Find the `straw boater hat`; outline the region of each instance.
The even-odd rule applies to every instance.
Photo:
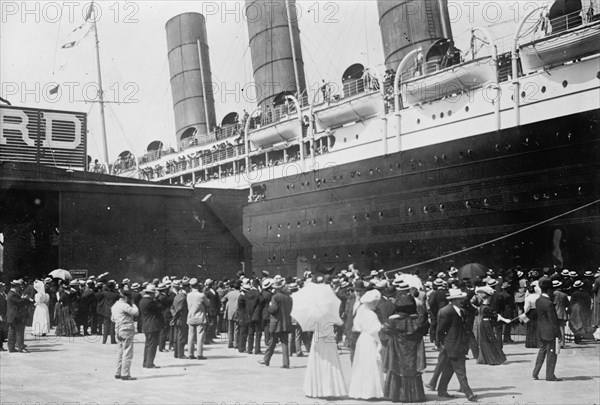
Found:
[[[267,278],[262,281],[262,288],[266,290],[266,289],[270,288],[273,284],[273,279],[269,278]]]
[[[561,286],[562,286],[562,282],[556,279],[555,279],[553,280],[552,281],[552,286],[553,288],[557,288]]]
[[[131,286],[131,289],[135,290],[140,288],[140,284],[136,282],[137,283],[133,283]]]
[[[147,284],[144,290],[142,291],[145,293],[155,293],[157,290],[156,286],[153,285],[155,284]]]
[[[568,269],[564,269],[561,271],[561,275],[566,277],[567,276],[571,275],[570,274],[570,271]]]
[[[585,277],[593,277],[594,275],[592,271],[590,270],[586,270],[583,275]]]
[[[449,295],[445,298],[448,300],[450,300],[464,298],[468,295],[464,292],[463,292],[459,289],[454,289],[454,288],[449,290]]]
[[[579,288],[583,286],[584,284],[581,280],[577,280],[573,283],[572,287],[575,288]]]
[[[443,272],[441,272],[437,274],[437,278],[443,279],[446,278],[446,274]]]
[[[251,290],[251,286],[249,282],[247,280],[242,283],[241,288],[243,291],[247,291]]]
[[[165,283],[160,283],[155,287],[160,291],[164,291],[168,289],[170,287]],[[153,285],[155,284],[151,283],[147,285]]]
[[[578,273],[575,271],[570,271],[569,276],[574,278],[577,277],[578,277]]]
[[[524,273],[524,272],[519,270],[515,273],[517,274],[517,278],[519,278],[519,279],[523,277]]]
[[[22,287],[23,283],[23,280],[21,279],[14,279],[16,280],[12,280],[10,284],[11,284],[12,287]]]
[[[288,286],[289,291],[291,292],[295,292],[299,290],[299,288],[298,284],[294,282],[295,283],[290,283]]]
[[[495,287],[498,283],[499,282],[495,279],[490,279],[489,281],[488,279],[487,285],[490,287]]]
[[[286,284],[286,283],[285,279],[280,276],[276,276],[274,279],[272,287],[276,289],[280,289],[284,287]]]
[[[444,285],[444,281],[443,279],[438,277],[438,279],[437,277],[433,283],[433,285],[439,286],[443,286]]]
[[[371,270],[370,274],[369,275],[370,278],[377,277],[378,277],[379,273],[377,270]]]

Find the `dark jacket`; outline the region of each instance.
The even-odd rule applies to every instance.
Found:
[[[493,294],[490,300],[490,306],[496,313],[501,315],[506,318],[512,318],[513,316],[514,299],[512,295],[504,291],[500,291]]]
[[[561,336],[559,319],[558,318],[554,304],[548,297],[541,295],[536,301],[536,308],[538,319],[538,339],[546,341],[552,341],[556,338],[560,338]]]
[[[175,297],[171,309],[171,313],[173,316],[173,324],[176,326],[183,327],[187,326],[188,309],[187,304],[187,297],[185,293],[180,291]]]
[[[156,332],[162,330],[164,326],[163,313],[163,307],[160,302],[159,302],[150,296],[142,296],[139,305],[140,312],[142,320],[142,332],[147,333]]]
[[[12,290],[10,290],[7,295],[7,304],[6,323],[20,323],[25,322],[26,313],[25,309],[28,303],[27,299],[21,297],[19,294]]]
[[[269,305],[270,319],[270,324],[269,328],[271,333],[288,332],[292,330],[291,313],[293,302],[291,297],[281,292],[277,292],[272,297]]]
[[[209,301],[208,312],[207,310],[208,315],[212,317],[216,317],[219,313],[221,305],[221,299],[218,294],[214,289],[210,288],[205,288],[204,293]]]
[[[261,300],[261,310],[262,312],[261,317],[263,321],[269,321],[270,319],[269,305],[272,297],[273,295],[271,291],[265,290],[261,292],[262,299]]]
[[[117,291],[113,290],[106,290],[101,293],[101,300],[98,306],[100,314],[106,317],[111,318],[111,309],[114,304],[120,299],[120,295]]]
[[[567,320],[568,316],[569,300],[568,295],[561,291],[556,290],[553,294],[553,301],[557,315],[559,320]]]
[[[454,358],[458,358],[466,355],[469,349],[469,335],[466,326],[466,318],[464,321],[458,314],[451,303],[444,307],[438,312],[436,342],[443,344],[445,350],[449,357]]]
[[[255,309],[258,304],[258,300],[259,292],[256,290],[249,290],[241,293],[238,300],[238,321],[243,325],[248,323],[254,320],[253,316]]]
[[[445,307],[448,303],[446,298],[447,294],[447,290],[444,288],[439,288],[433,292],[429,297],[428,301],[431,314],[432,324],[435,324],[438,314],[439,310]]]

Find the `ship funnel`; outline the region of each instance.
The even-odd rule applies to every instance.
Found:
[[[177,142],[181,141],[183,134],[197,133],[200,137],[205,136],[216,126],[216,120],[212,84],[212,80],[207,39],[206,24],[204,16],[198,13],[184,13],[171,18],[166,24],[169,67],[176,130]]]
[[[256,92],[257,106],[270,106],[285,99],[285,95],[290,94],[304,93],[306,88],[305,78],[300,41],[300,34],[295,0],[273,0],[269,1],[257,0],[246,0],[246,17],[248,25],[249,39]]]
[[[411,51],[420,47],[426,52],[431,45],[438,40],[444,38],[452,40],[452,35],[447,4],[447,0],[378,0],[379,23],[383,44],[386,68],[396,70],[404,57]]]

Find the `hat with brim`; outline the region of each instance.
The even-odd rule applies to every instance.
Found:
[[[441,272],[437,274],[437,278],[438,278],[442,279],[446,277],[446,274],[443,272]]]
[[[20,280],[12,280],[10,284],[12,285],[10,286],[18,287],[22,287],[23,283],[23,280],[19,279]]]
[[[272,287],[276,289],[280,289],[284,287],[286,284],[286,280],[280,277],[280,278],[273,281]]]
[[[299,287],[297,283],[292,283],[288,285],[288,288],[290,292],[295,292],[299,290]]]
[[[349,282],[344,280],[344,281],[341,282],[340,287],[342,289],[348,288],[350,285],[350,283]]]
[[[483,294],[488,296],[492,296],[494,293],[494,289],[489,286],[482,286],[484,287],[480,287],[476,288],[475,292],[479,294]]]
[[[169,287],[164,283],[159,283],[159,285],[155,287],[160,291],[164,291],[168,289]],[[148,285],[153,285],[154,287],[154,284],[150,284]]]
[[[135,282],[136,283],[131,284],[131,289],[139,289],[141,287],[139,283]]]
[[[396,290],[399,291],[406,291],[410,289],[410,285],[407,283],[403,281],[399,284],[393,284],[396,286]]]
[[[578,277],[578,273],[575,271],[570,271],[569,274],[570,277]]]
[[[262,288],[265,289],[266,289],[270,288],[273,284],[273,279],[270,278],[266,278],[268,279],[263,280],[262,284]]]
[[[572,288],[579,288],[583,286],[585,284],[580,280],[576,280],[573,284]]]
[[[433,285],[440,286],[444,285],[444,280],[441,278],[436,278],[434,282],[433,281]]]
[[[592,271],[590,270],[586,270],[583,275],[583,276],[588,277],[593,277],[594,275]]]
[[[517,278],[522,278],[524,274],[522,271],[517,271]]]
[[[71,280],[69,284],[71,286],[77,286],[79,284],[78,281],[79,280]]]
[[[372,270],[369,275],[369,277],[377,277],[379,274],[380,273],[376,270]]]
[[[557,288],[561,286],[562,286],[563,283],[560,281],[555,279],[553,280],[552,281],[552,286],[553,288]]]
[[[448,300],[459,299],[464,298],[468,295],[467,294],[459,289],[450,289],[449,292],[448,296],[445,298]]]
[[[155,291],[157,291],[157,287],[152,284],[148,284],[143,291],[145,293],[155,293]],[[158,288],[159,291],[161,289],[159,288]]]
[[[494,286],[498,285],[498,281],[495,279],[490,279],[492,280],[488,280],[487,285],[490,287],[496,287]]]
[[[241,286],[241,288],[243,291],[247,291],[251,290],[251,286],[249,282],[243,282]]]
[[[561,275],[564,276],[569,276],[570,272],[568,269],[564,269],[561,271]]]

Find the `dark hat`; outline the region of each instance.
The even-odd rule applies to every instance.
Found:
[[[366,289],[366,287],[364,281],[360,280],[356,280],[354,283],[353,287],[355,291],[365,291]]]
[[[232,286],[235,289],[240,289],[242,284],[242,281],[239,279],[237,279],[233,281]]]
[[[331,284],[332,282],[332,276],[328,274],[326,274],[323,279],[323,282],[326,284]]]
[[[542,278],[539,282],[539,288],[543,290],[549,289],[553,287],[553,285],[552,281],[548,278]]]

